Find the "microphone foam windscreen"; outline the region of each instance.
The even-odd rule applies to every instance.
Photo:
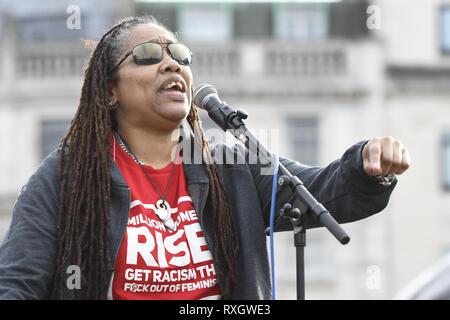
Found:
[[[194,92],[194,102],[196,106],[200,108],[204,108],[203,103],[204,105],[204,98],[210,94],[214,94],[218,96],[218,93],[215,87],[209,84],[204,83],[197,86]]]

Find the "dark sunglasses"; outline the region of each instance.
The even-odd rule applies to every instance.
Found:
[[[192,53],[188,47],[183,44],[179,43],[161,43],[152,41],[148,41],[137,45],[131,50],[126,53],[123,57],[113,68],[111,72],[112,73],[116,72],[121,63],[130,55],[133,55],[133,59],[136,65],[150,65],[159,63],[162,60],[163,56],[164,47],[166,47],[168,53],[171,58],[177,62],[182,65],[190,65],[192,62]]]

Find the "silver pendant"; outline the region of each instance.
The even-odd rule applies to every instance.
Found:
[[[155,213],[158,217],[163,223],[165,227],[169,229],[169,231],[174,231],[175,229],[175,224],[171,216],[171,209],[168,203],[167,202],[160,199],[161,200],[157,200]]]

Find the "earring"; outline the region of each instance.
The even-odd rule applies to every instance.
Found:
[[[114,104],[110,101],[108,105],[109,105],[109,109],[112,111],[116,110],[119,106],[119,103],[118,102]]]

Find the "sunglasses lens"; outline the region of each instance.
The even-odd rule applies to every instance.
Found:
[[[134,48],[133,52],[133,56],[136,64],[143,65],[157,64],[161,61],[163,54],[163,47],[157,43],[148,42],[139,45]],[[178,43],[172,43],[167,46],[170,53],[171,57],[179,63],[183,65],[190,65],[192,61],[192,56],[190,51],[185,45]]]
[[[183,65],[190,65],[192,62],[192,56],[190,51],[185,45],[178,43],[173,43],[168,45],[168,49],[173,59],[177,61],[179,63]]]
[[[162,48],[159,44],[153,43],[143,43],[143,44],[136,46],[133,51],[133,55],[136,63],[139,64],[153,64],[157,63],[161,60],[163,51],[162,52]]]

